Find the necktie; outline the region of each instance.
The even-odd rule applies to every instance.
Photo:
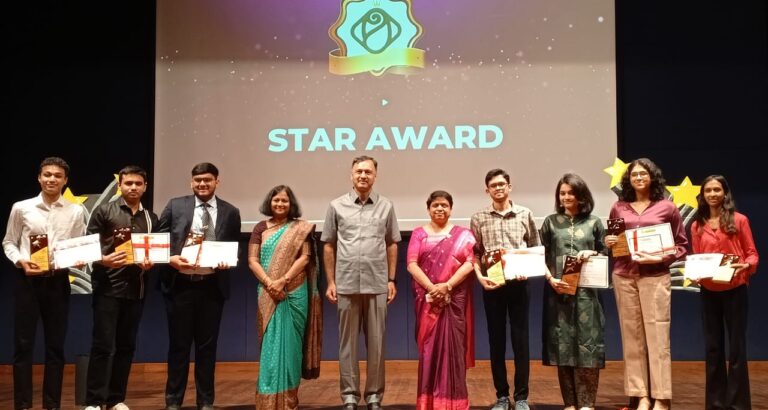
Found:
[[[211,216],[209,210],[210,204],[204,202],[201,206],[203,207],[202,224],[202,229],[204,236],[204,240],[215,240],[215,227]]]

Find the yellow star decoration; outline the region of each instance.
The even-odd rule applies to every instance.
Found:
[[[604,169],[603,171],[610,175],[611,175],[611,181],[610,188],[612,188],[621,182],[621,179],[627,168],[630,165],[617,158],[616,157],[612,166]]]
[[[71,188],[66,188],[65,192],[62,194],[63,198],[73,203],[78,204],[82,204],[89,198],[86,196],[75,196],[70,189]]]
[[[122,194],[119,183],[119,174],[112,174],[114,175],[117,186],[115,196],[121,196]]]
[[[673,196],[672,200],[678,207],[684,204],[688,205],[695,209],[697,208],[698,204],[696,197],[700,191],[700,186],[692,184],[690,178],[686,176],[679,186],[667,186],[666,188]]]

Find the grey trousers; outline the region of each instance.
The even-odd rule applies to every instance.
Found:
[[[367,373],[364,394],[366,403],[382,402],[385,384],[385,369],[384,352],[385,330],[387,310],[387,294],[362,294],[344,295],[338,294],[337,312],[339,321],[339,361],[341,400],[345,403],[358,403],[361,397],[360,386],[360,374],[358,358],[358,341],[360,330],[364,331],[367,354]]]

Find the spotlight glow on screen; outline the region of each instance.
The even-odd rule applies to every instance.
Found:
[[[483,182],[487,170],[500,167],[513,174],[512,200],[530,208],[539,219],[553,212],[555,184],[563,173],[573,171],[584,177],[595,195],[597,214],[604,217],[615,197],[602,170],[616,157],[616,123],[614,3],[608,0],[573,1],[561,0],[347,0],[343,1],[307,0],[167,0],[157,4],[156,127],[154,206],[159,212],[169,198],[190,193],[190,170],[196,162],[209,161],[219,166],[221,182],[217,194],[240,208],[246,232],[263,217],[257,210],[269,188],[282,183],[293,187],[306,219],[321,222],[329,202],[351,188],[350,169],[353,157],[370,154],[380,163],[375,190],[393,200],[402,229],[411,229],[427,221],[425,200],[430,192],[443,188],[454,195],[453,221],[465,225],[472,213],[490,204]]]

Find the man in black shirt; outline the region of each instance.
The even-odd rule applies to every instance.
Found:
[[[124,239],[130,241],[130,233],[150,233],[158,224],[157,216],[142,206],[141,199],[147,188],[146,173],[141,167],[127,166],[119,171],[119,186],[122,196],[100,206],[92,213],[87,229],[88,234],[99,233],[103,256],[101,262],[93,265],[92,279],[94,320],[92,345],[87,377],[86,410],[98,410],[103,405],[112,410],[129,410],[124,403],[128,379],[134,353],[139,322],[142,314],[145,285],[145,273],[153,265],[148,259],[131,261],[134,257],[124,250],[116,251],[116,243]],[[110,356],[114,350],[112,361],[110,372]]]

